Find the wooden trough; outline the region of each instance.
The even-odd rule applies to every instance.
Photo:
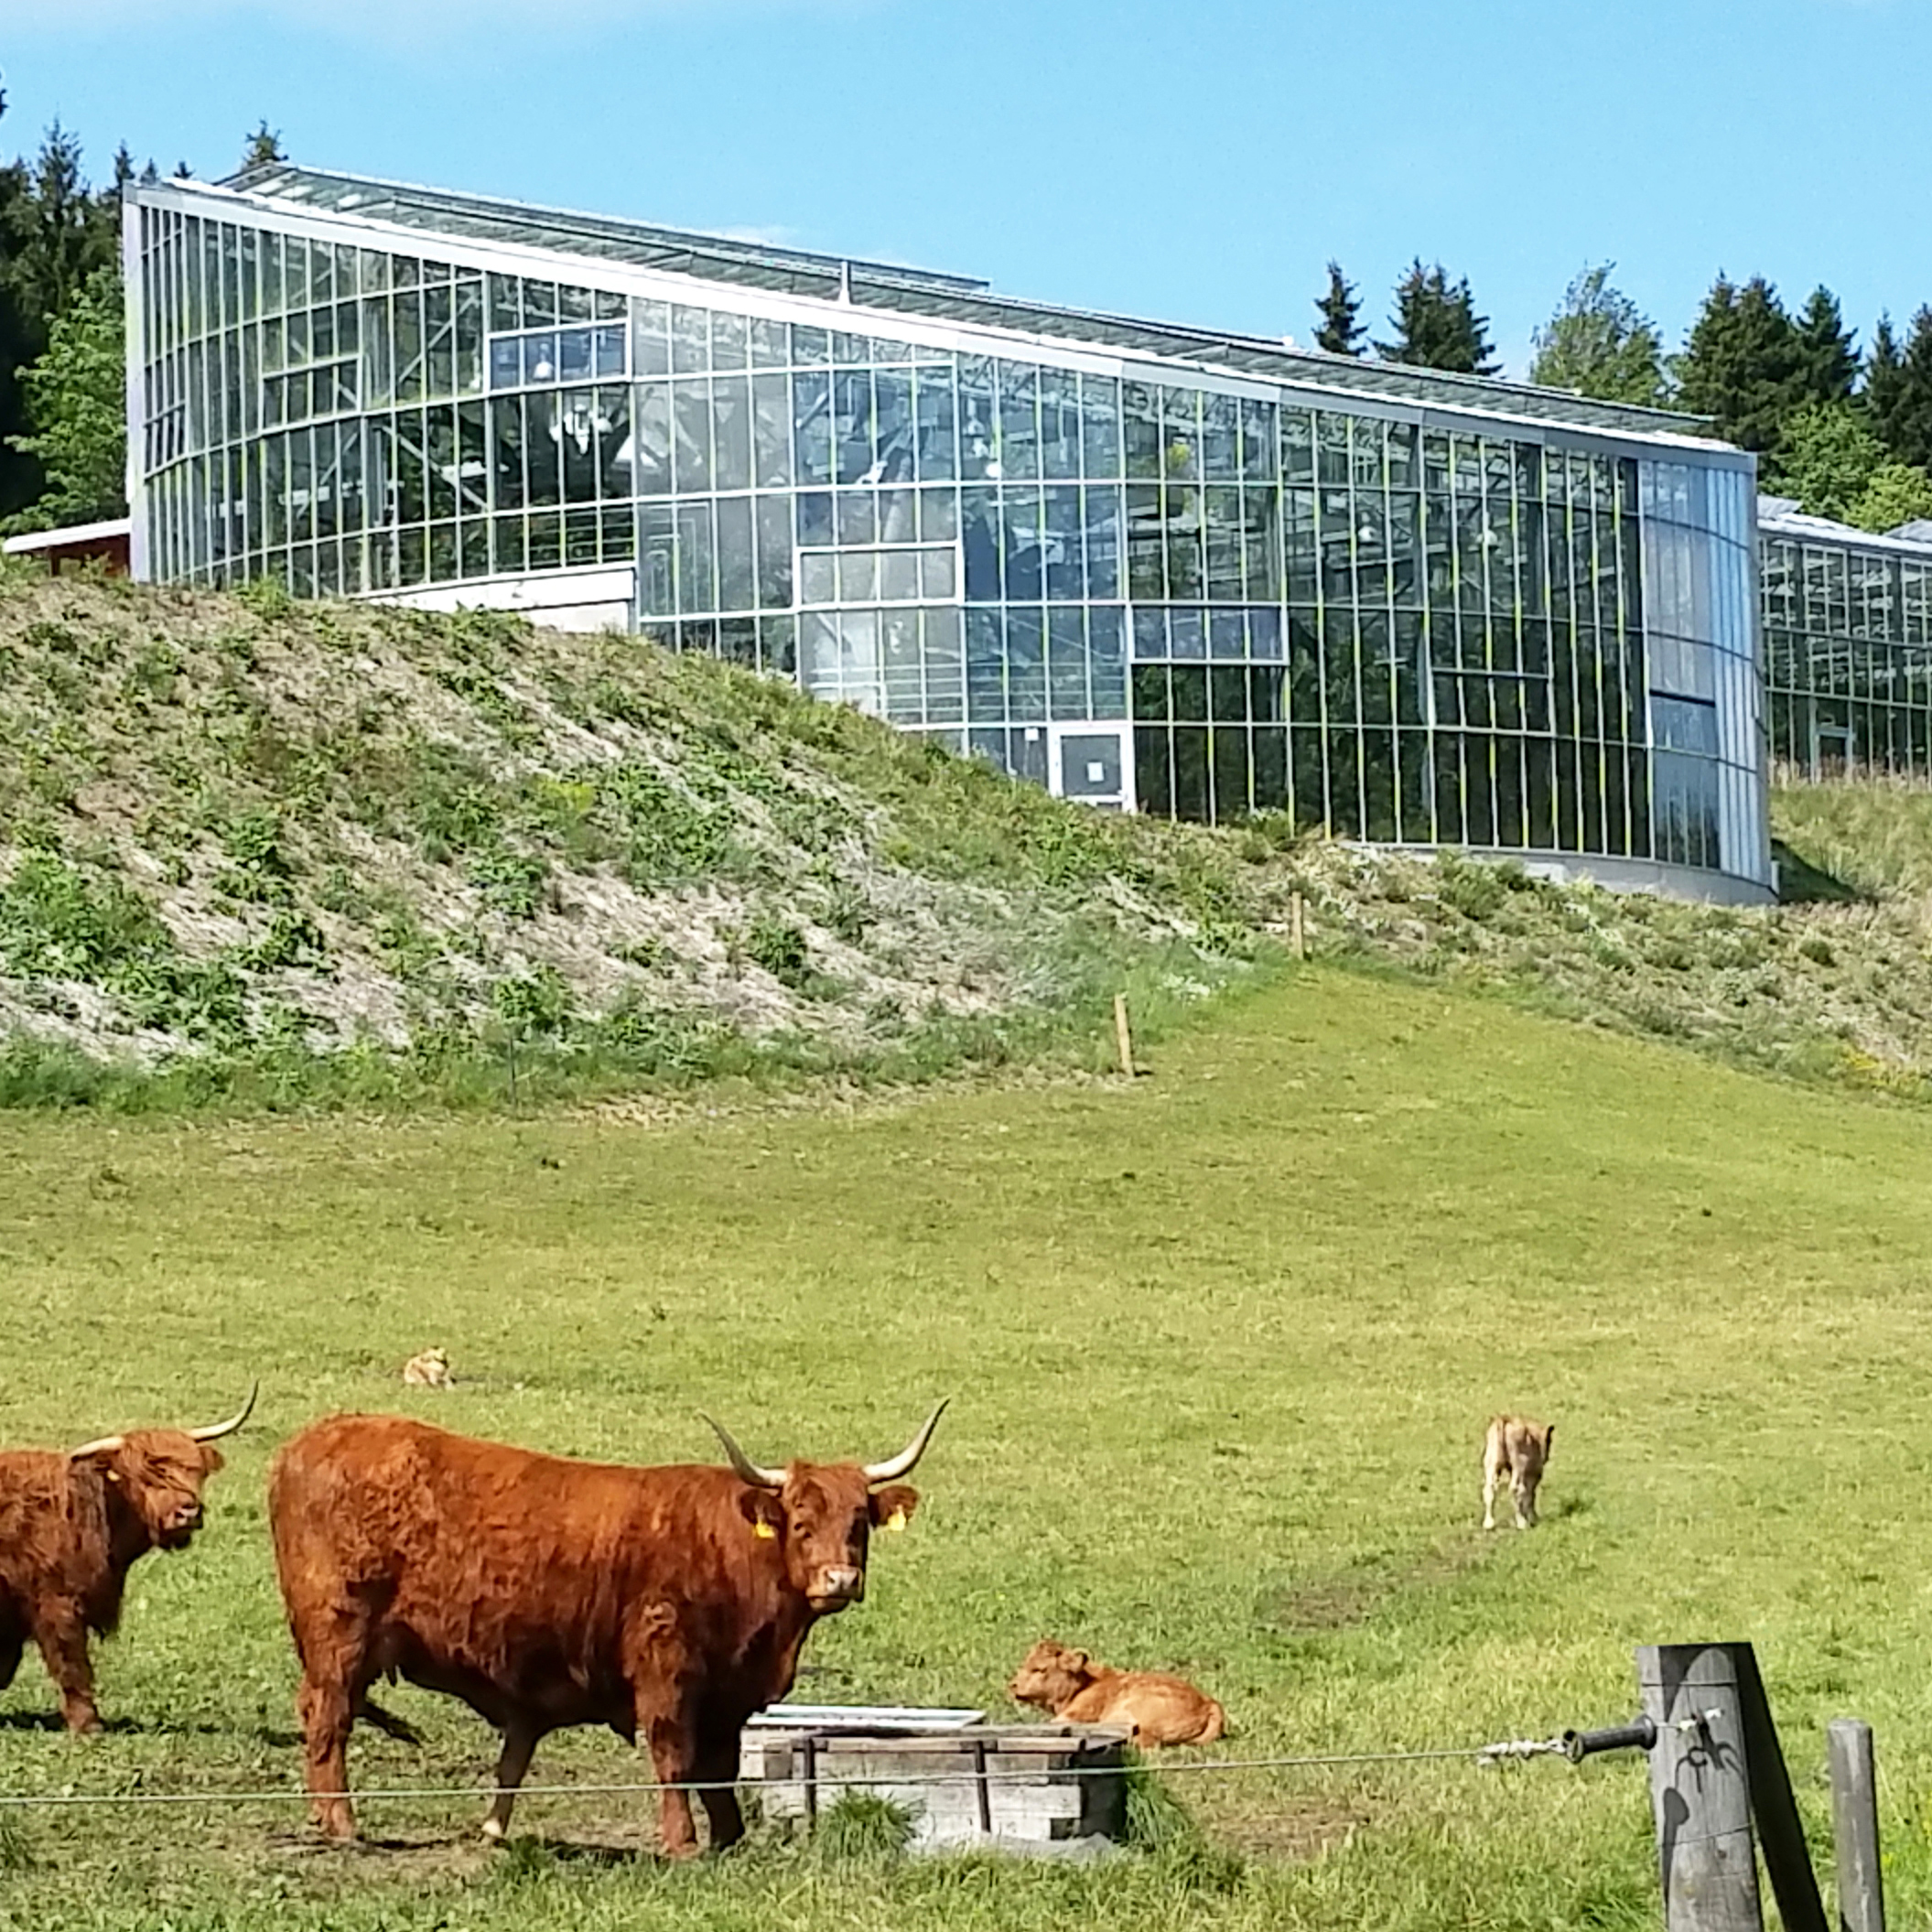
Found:
[[[1123,1730],[1061,1723],[988,1725],[979,1711],[910,1708],[777,1705],[752,1720],[743,1735],[740,1778],[760,1795],[766,1816],[814,1821],[848,1788],[855,1787],[904,1807],[913,1816],[912,1849],[922,1850],[1009,1844],[1016,1850],[1042,1849],[1074,1840],[1117,1840],[1124,1834],[1126,1800],[1122,1759],[1128,1734]]]

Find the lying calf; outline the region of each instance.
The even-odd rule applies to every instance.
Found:
[[[1045,1639],[1033,1646],[1009,1686],[1009,1694],[1018,1701],[1045,1708],[1055,1716],[1074,1722],[1123,1726],[1137,1744],[1161,1745],[1213,1742],[1223,1735],[1225,1716],[1220,1703],[1178,1678],[1157,1673],[1119,1671],[1094,1663],[1085,1653]]]

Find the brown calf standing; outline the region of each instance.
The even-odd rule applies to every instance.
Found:
[[[0,1452],[0,1690],[12,1681],[29,1637],[35,1642],[60,1693],[62,1716],[70,1732],[91,1734],[103,1729],[95,1703],[88,1637],[111,1635],[118,1624],[128,1570],[149,1550],[185,1549],[202,1521],[201,1491],[207,1477],[224,1465],[211,1441],[238,1430],[254,1406],[254,1388],[240,1411],[225,1422],[190,1430],[140,1430],[92,1441],[66,1453],[31,1451]]]
[[[1213,1743],[1223,1735],[1225,1717],[1221,1704],[1184,1680],[1160,1673],[1119,1671],[1094,1663],[1086,1653],[1043,1639],[1031,1648],[1009,1686],[1009,1694],[1020,1702],[1040,1706],[1072,1722],[1127,1726],[1137,1744],[1157,1745]]]
[[[1527,1529],[1537,1525],[1537,1492],[1549,1456],[1555,1425],[1512,1415],[1499,1415],[1489,1420],[1484,1452],[1484,1529],[1495,1529],[1494,1501],[1500,1482],[1507,1477],[1518,1529]]]

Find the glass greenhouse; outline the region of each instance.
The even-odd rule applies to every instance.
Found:
[[[219,584],[272,575],[297,592],[520,609],[554,624],[622,627],[779,675],[1093,804],[1217,821],[1277,811],[1342,837],[1517,851],[1620,880],[1744,900],[1769,893],[1752,459],[1695,435],[1690,420],[1491,381],[1339,359],[1271,341],[1020,303],[970,280],[273,165],[217,187],[178,179],[130,190],[126,231],[135,570],[152,578]]]
[[[1889,535],[1874,535],[1801,513],[1791,500],[1763,498],[1759,504],[1764,634],[1771,756],[1778,765],[1800,776],[1821,777],[1862,772],[1932,776],[1932,524],[1909,524]]]

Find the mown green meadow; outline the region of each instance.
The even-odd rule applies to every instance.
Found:
[[[297,1783],[293,1666],[271,1574],[262,1479],[276,1441],[326,1409],[405,1409],[480,1434],[594,1457],[707,1459],[700,1405],[727,1419],[754,1455],[887,1453],[949,1392],[910,1533],[876,1544],[869,1600],[814,1636],[804,1696],[979,1704],[1006,1716],[1001,1686],[1031,1640],[1052,1633],[1117,1663],[1187,1670],[1229,1707],[1224,1757],[1474,1745],[1628,1716],[1636,1643],[1748,1636],[1758,1643],[1800,1797],[1825,1846],[1822,1724],[1849,1712],[1876,1724],[1896,1922],[1932,1912],[1932,1601],[1922,1570],[1932,1444],[1923,1339],[1932,1306],[1932,1171],[1921,1108],[1771,1079],[1464,995],[1313,966],[1214,1009],[1154,1051],[1150,1076],[949,1092],[847,1111],[744,1110],[645,1125],[614,1111],[505,1119],[179,1121],[0,1116],[0,1437],[58,1443],[143,1420],[207,1420],[259,1373],[263,1406],[210,1493],[211,1525],[191,1553],[137,1570],[123,1635],[99,1654],[107,1738],[70,1743],[34,1658],[0,1700],[0,1792],[256,1790]],[[0,1927],[486,1932],[569,1927],[1639,1927],[1656,1921],[1655,1872],[1642,1764],[1633,1757],[1483,1771],[1465,1762],[1168,1778],[1201,1827],[1094,1869],[834,1857],[764,1832],[727,1860],[668,1871],[653,1860],[646,1801],[592,1796],[528,1799],[506,1851],[476,1839],[480,1800],[370,1805],[365,1850],[318,1847],[294,1805],[0,1813]],[[1543,1529],[1482,1537],[1476,1462],[1484,1417],[1507,1405],[1559,1419]],[[483,1783],[493,1740],[465,1711],[404,1688],[390,1699],[428,1735],[422,1751],[359,1733],[352,1776],[362,1786]],[[610,1736],[583,1732],[546,1745],[537,1780],[621,1781],[644,1769]],[[428,1343],[449,1350],[459,1387],[405,1392],[398,1365]]]

